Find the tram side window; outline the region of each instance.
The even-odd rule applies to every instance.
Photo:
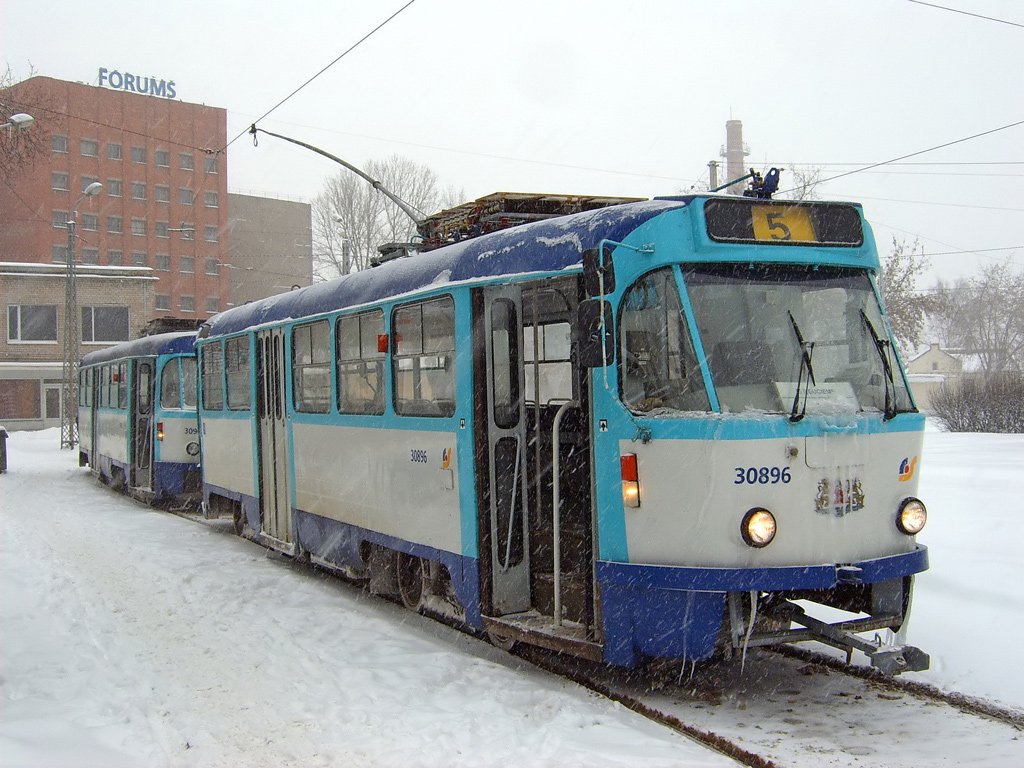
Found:
[[[128,379],[127,372],[128,364],[124,362],[117,365],[117,407],[120,409],[126,409],[128,400]]]
[[[454,303],[450,295],[425,302],[397,307],[393,314],[392,329],[396,339],[393,368],[395,410],[401,415],[451,417],[455,412],[455,354]]]
[[[231,410],[248,410],[251,406],[250,355],[250,344],[248,335],[227,340],[225,347],[225,362],[227,389],[227,407]]]
[[[197,403],[197,363],[194,357],[180,358],[183,402],[184,408],[190,410],[195,410]]]
[[[201,352],[201,362],[203,398],[203,409],[208,410],[222,410],[224,405],[223,364],[223,344],[220,340],[203,346]]]
[[[635,412],[646,412],[658,408],[667,408],[684,411],[708,411],[710,407],[701,372],[699,368],[682,306],[678,287],[671,269],[662,269],[640,278],[625,294],[621,306],[620,333],[620,392],[624,403]]]
[[[162,409],[181,409],[180,370],[179,359],[175,358],[168,361],[162,371],[160,404]]]
[[[108,391],[110,375],[110,371],[109,366],[103,366],[97,370],[99,380],[98,385],[98,405],[101,407],[107,407],[109,404],[109,391]]]
[[[292,335],[294,404],[297,411],[315,413],[326,413],[330,411],[331,395],[331,357],[330,326],[327,319],[295,327]]]
[[[384,413],[384,361],[386,350],[381,350],[380,340],[385,339],[383,310],[375,310],[356,315],[339,318],[336,331],[337,341],[338,404],[339,412],[352,414],[379,415]]]

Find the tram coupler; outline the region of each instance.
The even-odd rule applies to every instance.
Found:
[[[929,668],[930,658],[928,654],[913,646],[895,646],[872,643],[844,630],[839,625],[833,625],[807,615],[803,608],[791,602],[787,601],[772,608],[772,615],[794,622],[806,628],[821,642],[849,653],[858,649],[867,655],[872,666],[887,675],[895,675],[909,671],[921,671]]]

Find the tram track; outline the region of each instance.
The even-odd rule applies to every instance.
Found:
[[[1006,766],[1024,761],[1024,714],[966,694],[947,692],[910,680],[889,677],[812,651],[785,646],[758,650],[745,673],[740,661],[703,663],[689,672],[678,664],[653,665],[641,671],[627,671],[566,657],[536,648],[516,647],[515,655],[531,664],[576,683],[750,768],[824,766],[912,766],[949,764],[942,748],[971,737],[977,746],[977,765]]]

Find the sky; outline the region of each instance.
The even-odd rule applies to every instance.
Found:
[[[97,85],[100,68],[175,81],[178,99],[227,109],[229,190],[311,200],[341,167],[307,150],[264,135],[256,148],[244,131],[251,123],[313,144],[356,165],[397,154],[432,168],[442,188],[455,188],[469,200],[497,191],[649,197],[685,193],[708,180],[708,161],[721,159],[727,119],[742,120],[749,167],[820,169],[824,179],[916,153],[902,162],[838,177],[820,186],[818,197],[862,202],[884,256],[894,240],[920,241],[933,266],[927,279],[956,280],[1003,261],[1024,269],[1024,72],[1018,57],[1024,38],[1024,8],[1018,0],[939,0],[931,5],[910,0],[715,0],[634,0],[526,0],[502,4],[477,0],[293,0],[287,3],[177,0],[174,4],[115,0],[0,0],[0,51],[16,80],[34,73]]]

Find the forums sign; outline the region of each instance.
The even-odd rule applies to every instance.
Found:
[[[177,97],[174,81],[158,80],[153,77],[144,77],[100,67],[99,72],[99,86],[131,92],[172,99]]]

